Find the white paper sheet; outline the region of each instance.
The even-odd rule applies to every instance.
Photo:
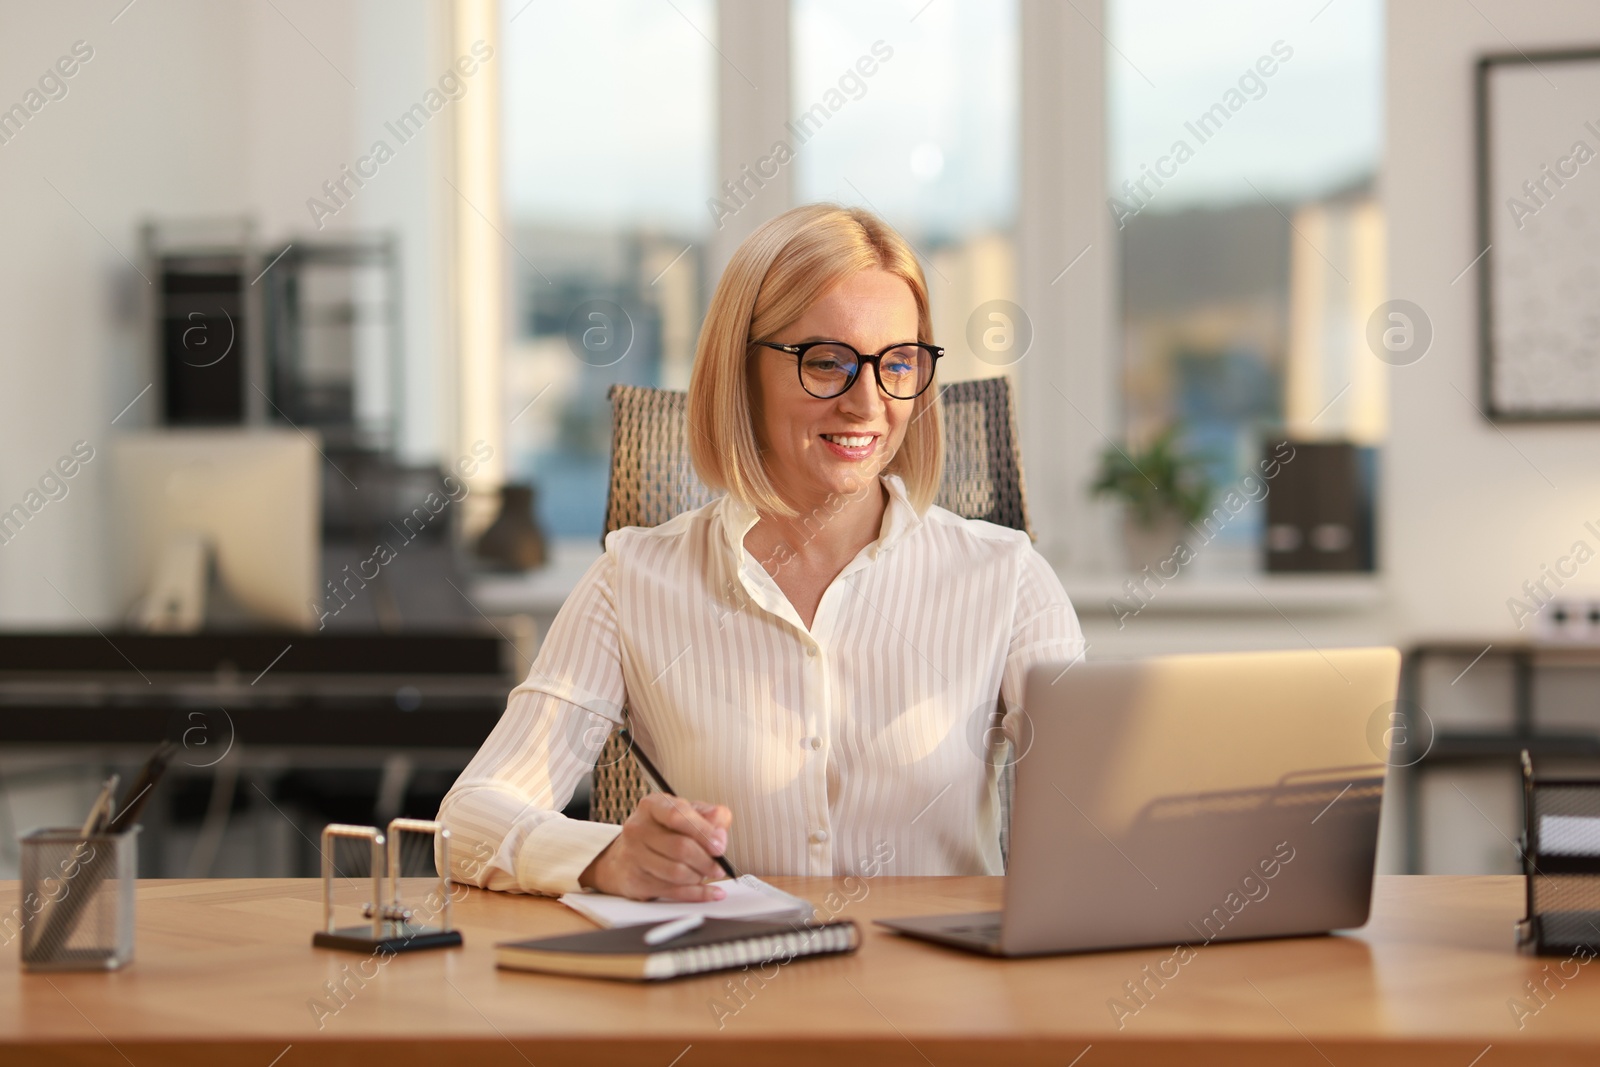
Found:
[[[1542,815],[1539,821],[1539,850],[1541,854],[1584,856],[1600,856],[1600,818],[1586,816]]]
[[[815,908],[807,901],[783,892],[748,873],[736,880],[724,880],[710,883],[723,889],[727,895],[721,900],[704,902],[640,901],[599,893],[568,893],[559,898],[561,902],[603,927],[607,928],[658,923],[693,914],[702,914],[706,917],[755,920],[810,919]]]

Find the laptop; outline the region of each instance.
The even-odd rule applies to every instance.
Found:
[[[1023,956],[1318,934],[1362,926],[1369,914],[1381,804],[1401,657],[1394,648],[1351,649],[1167,656],[1134,661],[1039,664],[1027,673],[1002,911],[876,920],[901,934],[995,956]]]

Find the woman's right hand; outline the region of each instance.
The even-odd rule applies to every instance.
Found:
[[[640,900],[707,901],[721,899],[725,892],[704,883],[727,877],[714,858],[724,853],[733,813],[726,806],[693,801],[657,792],[642,797],[619,834],[579,876],[579,885],[614,895]]]

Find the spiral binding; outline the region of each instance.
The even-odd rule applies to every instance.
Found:
[[[791,934],[758,936],[742,940],[690,947],[651,955],[646,964],[645,978],[666,978],[743,967],[752,964],[849,951],[854,946],[855,928],[849,924],[834,924]]]

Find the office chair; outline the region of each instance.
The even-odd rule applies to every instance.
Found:
[[[700,482],[689,459],[686,417],[687,392],[614,384],[608,392],[613,414],[612,454],[605,527],[605,534],[627,526],[653,526],[713,500],[718,496]],[[945,465],[936,504],[964,517],[984,520],[1032,534],[1028,516],[1016,422],[1014,392],[1010,378],[1003,376],[946,383],[940,389],[945,442]],[[590,804],[590,820],[621,824],[648,790],[645,779],[617,732],[610,734],[597,759]],[[1002,767],[999,785],[1002,814],[1002,855],[1008,854],[1012,764],[1008,757]]]

